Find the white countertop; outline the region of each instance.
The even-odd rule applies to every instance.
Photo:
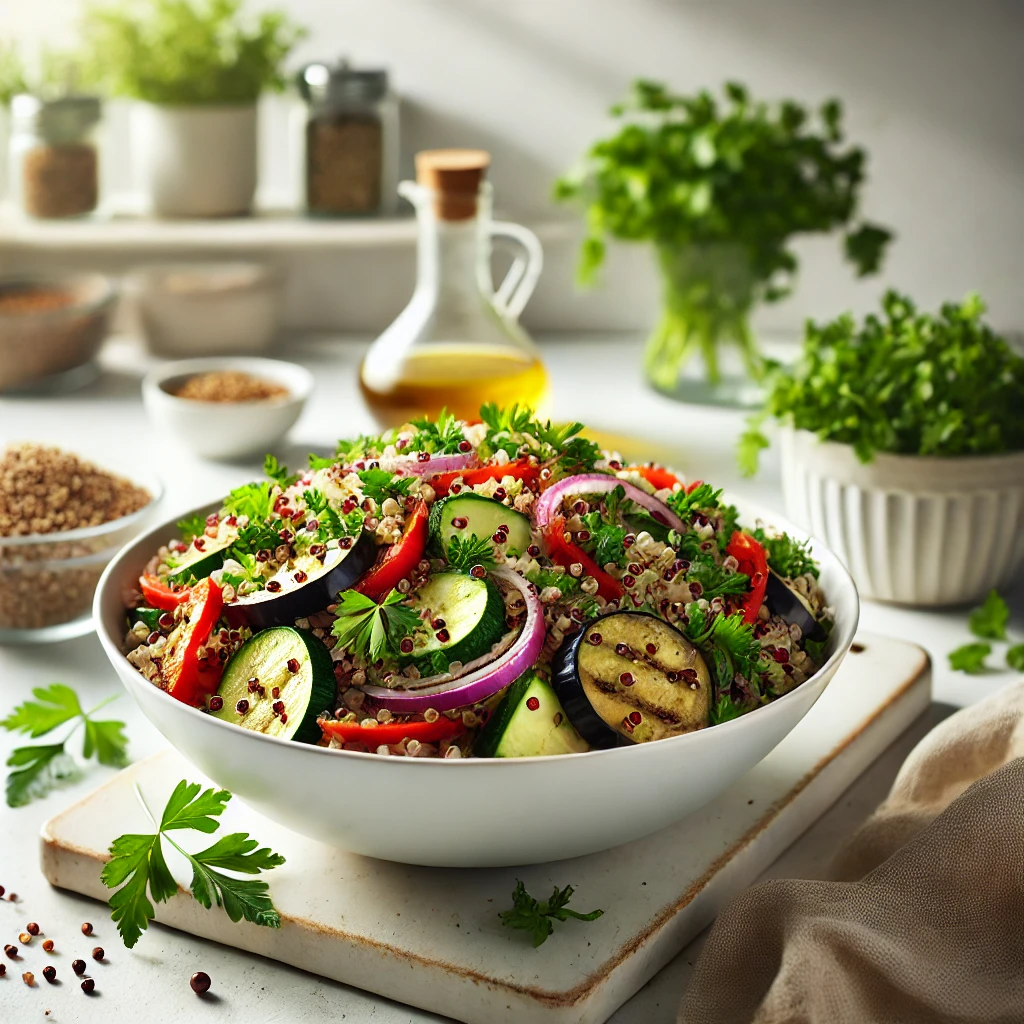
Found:
[[[262,1020],[421,1022],[439,1018],[266,961],[154,925],[132,952],[123,950],[104,906],[48,887],[37,869],[37,838],[41,822],[104,780],[112,770],[92,765],[81,780],[17,811],[0,804],[0,885],[19,894],[19,903],[0,902],[0,938],[12,942],[28,921],[37,920],[65,955],[54,961],[63,984],[52,987],[42,980],[40,955],[32,956],[38,986],[30,990],[19,980],[23,966],[9,963],[7,977],[0,980],[0,1006],[20,1012],[0,1019],[107,1022]],[[554,416],[560,419],[577,418],[604,430],[649,439],[679,451],[674,463],[690,478],[701,478],[769,507],[782,508],[777,459],[769,452],[755,481],[738,477],[732,449],[745,417],[739,412],[682,406],[647,391],[640,382],[638,347],[622,340],[549,339],[542,346],[554,383]],[[140,403],[139,380],[148,360],[134,343],[121,338],[109,344],[103,355],[104,374],[91,386],[70,394],[40,398],[0,398],[0,446],[20,438],[54,443],[97,460],[123,463],[128,452],[164,480],[166,516],[213,499],[257,474],[257,464],[205,464],[153,434]],[[901,739],[767,874],[793,876],[819,873],[837,848],[884,795],[905,754],[928,727],[951,710],[983,698],[1017,675],[1004,670],[973,677],[949,671],[945,653],[969,639],[964,611],[920,612],[865,603],[862,612],[863,628],[920,643],[933,657],[935,704],[929,714]],[[317,373],[317,388],[280,460],[303,465],[307,451],[330,449],[336,439],[370,429],[373,424],[359,396],[355,374],[364,345],[334,338],[290,344],[284,354]],[[59,680],[77,689],[87,707],[120,690],[94,636],[43,647],[0,648],[0,716],[35,687]],[[692,951],[686,951],[612,1018],[615,1024],[637,1021],[653,1024],[675,1021],[678,998],[691,967]],[[165,741],[124,696],[109,711],[126,722],[135,760],[164,747]],[[90,999],[78,990],[69,961],[98,944],[105,946],[110,963],[96,970],[98,995]],[[215,999],[197,1000],[187,983],[195,969],[211,974]],[[1011,602],[1016,625],[1024,618],[1024,593],[1019,586]],[[27,741],[0,732],[0,755]],[[78,927],[87,919],[96,926],[97,939],[83,940]]]

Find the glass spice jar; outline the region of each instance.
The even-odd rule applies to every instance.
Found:
[[[13,200],[31,217],[48,219],[84,216],[93,212],[99,204],[100,184],[100,149],[98,140],[102,110],[99,97],[76,95],[46,101],[27,93],[13,97],[10,105],[11,117],[9,187]]]
[[[356,70],[343,61],[334,66],[318,63],[307,65],[299,74],[298,85],[308,105],[305,132],[305,172],[306,204],[309,214],[323,216],[369,215],[393,211],[398,177],[398,98],[390,91],[387,72],[383,70]]]

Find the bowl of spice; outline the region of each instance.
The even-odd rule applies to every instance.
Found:
[[[211,459],[233,459],[262,454],[281,440],[296,422],[313,388],[313,375],[298,365],[282,361],[258,358],[209,358],[168,363],[150,372],[143,380],[143,399],[149,416],[158,429],[172,436],[200,457]]]
[[[0,451],[0,644],[41,643],[74,637],[92,631],[91,603],[98,580],[111,558],[146,525],[163,492],[157,481],[141,483],[99,467],[57,448],[22,441]]]
[[[21,390],[43,390],[86,383],[93,375],[92,362],[107,334],[117,291],[110,279],[95,273],[25,275],[0,277],[0,393]]]

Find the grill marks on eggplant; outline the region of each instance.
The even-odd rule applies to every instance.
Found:
[[[707,725],[710,711],[711,691],[709,672],[698,650],[677,629],[647,613],[616,612],[592,621],[563,649],[555,679],[568,714],[580,730],[594,745],[607,746],[625,742],[643,742],[694,731]]]

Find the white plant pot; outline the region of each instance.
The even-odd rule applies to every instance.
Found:
[[[257,170],[257,110],[255,105],[207,106],[169,106],[140,103],[133,108],[132,137],[137,146],[135,154],[142,182],[155,215],[169,217],[208,217],[246,214],[251,208],[256,186]]]
[[[782,479],[787,516],[812,535],[821,537],[846,565],[864,598],[916,606],[941,606],[972,602],[1016,579],[1024,560],[1024,452],[989,456],[939,457],[877,454],[871,463],[861,463],[850,445],[819,441],[813,433],[785,428],[781,432]]]

